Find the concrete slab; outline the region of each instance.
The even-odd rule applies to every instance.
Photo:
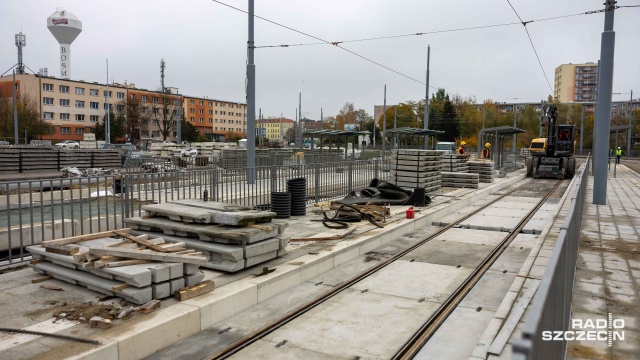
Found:
[[[402,260],[410,261],[413,260],[418,262],[445,265],[455,267],[460,266],[467,269],[475,269],[480,263],[489,253],[493,248],[488,245],[484,245],[443,241],[435,242],[432,241],[427,244],[431,246],[423,246],[409,254],[404,256]]]
[[[486,310],[492,313],[496,311],[507,293],[517,274],[508,272],[506,273],[492,270],[488,270],[479,281],[464,298],[458,307],[466,307],[475,311],[478,309]]]
[[[457,307],[454,311],[445,321],[438,330],[413,359],[426,360],[437,359],[458,360],[468,359],[479,339],[479,336],[489,323],[493,316],[493,312],[483,309],[479,311],[473,308]]]
[[[470,273],[470,269],[426,263],[418,261],[411,262],[403,260],[399,260],[392,263],[381,270],[354,285],[351,289],[389,295],[417,300],[424,299],[428,301],[443,302],[449,295]],[[425,279],[417,282],[416,279]]]
[[[504,239],[507,234],[501,232],[485,231],[480,231],[471,229],[453,228],[433,239],[432,242],[443,241],[482,245],[497,245]]]
[[[209,201],[204,201],[196,199],[184,199],[172,201],[169,203],[191,207],[195,207],[205,209],[209,211],[211,215],[211,220],[215,223],[229,225],[247,225],[254,222],[266,222],[270,221],[277,215],[276,212],[255,210],[249,207],[228,203]]]
[[[259,340],[252,346],[244,349],[237,354],[233,359],[285,359],[296,360],[300,359],[311,360],[337,360],[342,358],[300,348],[293,346],[288,342],[282,345],[263,340]]]
[[[437,305],[427,301],[421,303],[411,299],[368,292],[364,293],[349,289],[334,297],[323,305],[308,312],[304,319],[295,320],[267,336],[264,340],[277,344],[286,339],[288,345],[294,347],[345,359],[352,359],[357,356],[364,358],[390,358],[404,342],[435,309]],[[351,336],[354,334],[368,334],[365,336]]]

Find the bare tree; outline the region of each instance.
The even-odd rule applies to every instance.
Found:
[[[164,141],[168,138],[176,128],[176,123],[175,119],[176,115],[177,107],[174,103],[175,97],[167,93],[158,93],[153,95],[151,105],[151,117],[157,124]]]
[[[116,116],[124,118],[124,131],[130,142],[135,144],[139,142],[143,130],[147,130],[149,114],[147,113],[142,113],[141,105],[139,100],[130,98],[128,98],[117,103],[116,110]]]

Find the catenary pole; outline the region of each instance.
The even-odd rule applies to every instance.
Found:
[[[15,73],[15,69],[13,69],[13,106],[14,128],[14,145],[18,145],[19,140],[18,137],[18,123],[17,104],[16,83]]]
[[[381,146],[382,150],[382,155],[383,161],[385,158],[385,146],[386,126],[386,83],[384,86],[384,94],[383,115],[383,121],[382,138],[382,142]]]
[[[613,29],[614,25],[615,0],[607,0],[605,4],[605,15],[604,30],[602,34],[601,45],[600,66],[598,84],[598,98],[599,106],[597,110],[597,114],[595,128],[595,136],[597,139],[594,157],[595,163],[593,172],[594,176],[593,203],[599,205],[606,205],[608,169],[607,171],[608,142],[610,130],[610,116],[615,44],[615,33]]]
[[[430,45],[428,45],[427,61],[426,80],[425,103],[423,122],[423,126],[425,130],[429,128],[428,126],[429,120],[429,86],[430,64]],[[429,144],[428,143],[428,137],[429,136],[425,137],[424,148],[428,149]]]
[[[107,78],[105,96],[105,109],[106,113],[105,132],[105,142],[107,145],[111,144],[110,139],[111,134],[110,127],[110,111],[108,99],[109,88],[108,63],[108,59],[106,59],[106,68]]]
[[[630,128],[627,132],[627,154],[626,158],[629,159],[630,157],[631,142],[632,122],[632,112],[633,94],[633,90],[631,90],[631,93],[629,105],[629,124]]]
[[[299,94],[299,105],[298,109],[299,115],[298,114],[299,123],[299,127],[298,138],[300,146],[300,150],[303,150],[304,147],[303,142],[303,131],[302,120],[301,101],[301,91]]]
[[[394,132],[397,128],[397,107],[398,106],[394,105]],[[394,136],[394,141],[393,146],[394,144],[394,149],[397,149],[397,136],[398,135]]]
[[[513,144],[514,160],[514,164],[518,163],[517,162],[516,151],[517,153],[517,136],[514,132],[513,139]],[[513,109],[514,114],[513,125],[514,129],[517,128],[517,107],[515,103],[514,102]],[[480,144],[478,144],[478,147],[480,147]]]
[[[584,129],[584,105],[582,105],[581,110],[581,117],[580,144],[580,155],[584,154],[583,153],[583,147]]]
[[[254,52],[254,0],[248,0],[248,26],[247,59],[247,184],[255,184],[255,157],[256,153],[255,144],[255,96],[255,75]]]

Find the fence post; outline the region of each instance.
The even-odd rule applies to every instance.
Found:
[[[374,161],[374,178],[378,179],[379,177],[379,160],[376,158]]]
[[[130,210],[133,206],[130,206],[130,202],[133,197],[132,195],[133,193],[133,188],[131,180],[131,175],[129,174],[125,174],[123,178],[124,186],[125,186],[124,191],[124,206],[125,210],[124,211],[122,220],[122,224],[124,224],[124,219],[129,217],[130,216],[131,216]],[[130,193],[131,191],[131,195],[130,197]]]
[[[353,160],[348,162],[348,190],[349,192],[353,191],[353,164],[354,164]]]
[[[315,201],[316,205],[319,201],[320,197],[320,169],[321,163],[319,162],[315,162],[314,165],[315,174],[314,178],[315,196]]]

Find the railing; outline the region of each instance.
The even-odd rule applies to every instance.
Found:
[[[591,159],[589,155],[576,180],[576,189],[570,200],[571,204],[566,218],[560,229],[559,235],[551,255],[545,272],[532,302],[522,333],[522,338],[513,341],[513,359],[564,359],[566,354],[567,340],[557,341],[546,341],[542,339],[542,331],[565,331],[569,329],[573,289],[580,236],[582,218]]]
[[[196,170],[185,170],[151,173],[134,173],[114,176],[28,181],[17,181],[0,183],[0,268],[30,259],[25,247],[47,240],[115,229],[123,226],[125,218],[143,215],[142,206],[146,204],[161,203],[174,200],[201,198],[206,189],[210,201],[220,201],[264,209],[268,208],[272,191],[286,191],[286,180],[303,176],[307,178],[307,202],[312,203],[346,196],[350,191],[364,189],[374,177],[386,181],[389,175],[380,160],[348,160],[328,163],[313,162],[309,164],[301,161],[271,166],[260,166],[254,169],[209,167]],[[248,175],[255,175],[255,180],[251,185],[247,180]]]

